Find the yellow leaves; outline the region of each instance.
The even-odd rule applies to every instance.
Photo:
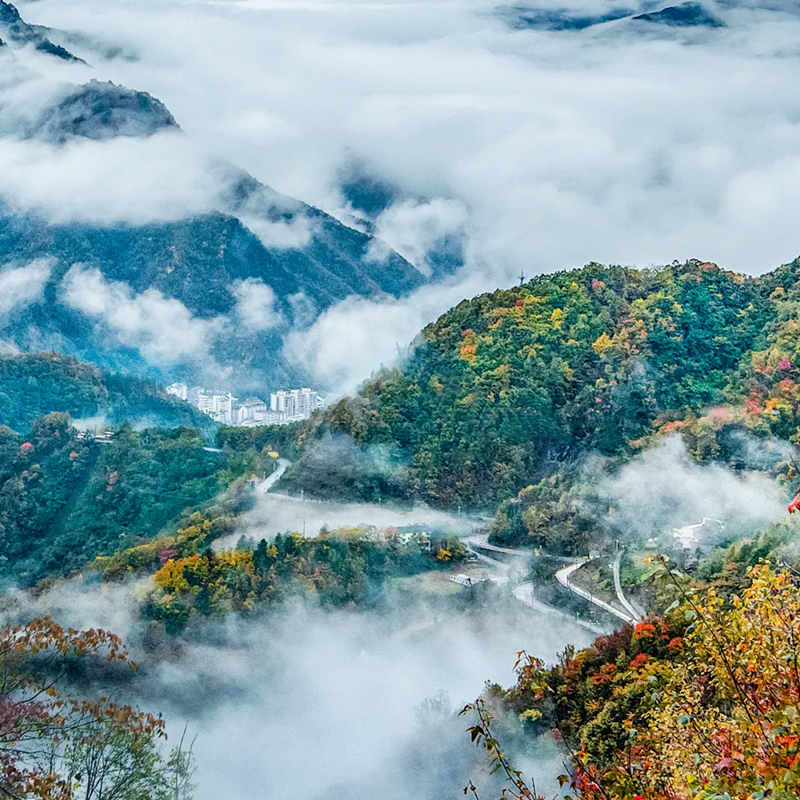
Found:
[[[470,362],[474,360],[477,350],[478,338],[473,329],[468,329],[462,332],[462,344],[460,348],[460,359]]]
[[[477,344],[462,344],[460,351],[460,357],[462,360],[470,362],[474,360],[476,355],[477,349]]]
[[[612,346],[612,341],[608,334],[604,332],[596,339],[592,345],[593,350],[599,355],[601,355]]]
[[[557,308],[552,311],[550,320],[553,328],[557,330],[561,330],[563,323],[566,318],[567,314],[562,308]]]
[[[800,765],[795,760],[800,734],[796,704],[800,688],[800,676],[794,666],[800,654],[800,591],[788,571],[774,571],[764,563],[750,570],[751,585],[727,607],[722,596],[710,590],[705,600],[694,600],[696,615],[680,646],[687,658],[674,665],[658,708],[652,715],[644,738],[652,764],[647,779],[653,785],[664,784],[674,786],[679,798],[690,797],[700,784],[716,796],[737,787],[750,792],[775,780],[787,787],[800,777]]]
[[[166,590],[175,591],[188,590],[189,586],[188,582],[184,574],[184,570],[187,560],[185,559],[170,560],[159,570],[155,574],[153,579],[156,585]]]

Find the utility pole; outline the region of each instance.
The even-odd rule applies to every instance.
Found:
[[[520,276],[519,274],[520,286],[522,286],[525,280],[525,277],[524,272],[521,271]]]
[[[303,529],[302,533],[304,539],[306,535],[306,515],[304,501],[304,489],[301,489],[301,503],[303,506]]]

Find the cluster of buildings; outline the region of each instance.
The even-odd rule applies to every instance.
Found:
[[[677,558],[682,568],[691,569],[699,564],[699,554],[708,552],[722,541],[726,525],[721,520],[704,517],[702,522],[677,527],[665,532],[662,536],[648,538],[645,545],[646,549],[655,550],[666,548]]]
[[[228,391],[213,390],[202,387],[189,387],[184,383],[175,383],[166,388],[168,393],[189,403],[221,424],[245,427],[263,425],[285,424],[306,419],[315,411],[324,405],[324,398],[317,392],[309,388],[283,390],[271,393],[269,404],[259,398],[253,397],[241,401]]]

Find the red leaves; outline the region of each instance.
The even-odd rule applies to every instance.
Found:
[[[172,546],[162,550],[158,553],[158,557],[160,562],[162,566],[178,557],[178,550],[176,546]]]
[[[604,288],[606,284],[602,281],[592,277],[591,286],[592,291],[596,294],[600,292]]]
[[[605,686],[611,683],[617,671],[615,665],[610,663],[605,663],[600,669],[592,678],[592,681],[595,686]]]
[[[72,784],[57,774],[57,766],[50,765],[45,773],[40,766],[37,756],[42,747],[55,748],[53,758],[89,725],[101,722],[120,734],[150,737],[164,736],[164,724],[162,720],[131,707],[112,703],[105,698],[87,699],[74,696],[62,697],[58,689],[58,681],[67,663],[75,658],[97,657],[126,662],[134,668],[119,637],[99,629],[85,630],[65,629],[47,616],[18,626],[0,626],[0,673],[4,678],[0,699],[0,784],[10,795],[48,800],[69,800],[72,796]]]
[[[667,646],[670,650],[674,652],[678,652],[682,651],[683,647],[683,639],[680,637],[673,637],[669,642]]]
[[[733,772],[733,762],[729,757],[725,757],[718,760],[714,766],[714,771],[718,773],[724,773],[729,774]]]
[[[639,640],[649,638],[655,638],[657,632],[655,626],[649,622],[645,621],[637,624],[634,629],[633,638],[635,640]]]

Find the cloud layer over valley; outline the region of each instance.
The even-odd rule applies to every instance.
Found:
[[[139,674],[114,689],[116,695],[162,711],[170,723],[170,744],[177,742],[185,721],[196,741],[198,800],[280,797],[297,794],[317,800],[384,797],[393,800],[436,800],[459,797],[468,778],[485,787],[488,771],[482,753],[473,747],[464,731],[468,722],[453,715],[481,692],[487,678],[507,685],[513,678],[513,656],[521,647],[551,662],[567,642],[584,647],[591,637],[568,620],[542,615],[511,599],[460,611],[451,603],[426,603],[407,593],[384,611],[330,611],[297,600],[257,617],[219,620],[156,659],[134,645],[143,628],[135,620],[136,585],[118,584],[100,588],[95,581],[74,580],[37,596],[18,595],[12,612],[7,607],[2,619],[48,614],[61,623],[80,628],[95,626],[117,631],[134,644],[133,656],[142,666]],[[530,753],[521,765],[543,779],[559,773],[562,760],[546,749],[530,763]]]
[[[290,333],[289,350],[322,384],[344,391],[394,355],[421,326],[464,295],[514,282],[515,276],[577,266],[591,260],[640,265],[698,256],[744,272],[759,273],[795,257],[799,249],[795,232],[800,168],[800,101],[795,90],[800,22],[794,4],[707,0],[705,9],[721,26],[605,18],[613,4],[600,0],[554,5],[532,0],[520,12],[485,0],[380,3],[334,0],[288,3],[272,0],[118,2],[39,0],[19,3],[24,18],[54,28],[49,37],[89,63],[41,65],[29,52],[14,50],[17,68],[46,73],[47,80],[84,82],[93,76],[147,92],[165,103],[185,133],[165,131],[149,138],[74,143],[59,147],[34,140],[3,143],[0,192],[24,207],[108,219],[168,218],[209,209],[218,200],[204,170],[205,154],[222,156],[279,190],[349,220],[358,212],[342,187],[342,172],[356,160],[368,176],[394,188],[369,222],[385,241],[430,273],[430,249],[443,241],[458,241],[466,265],[448,286],[424,286],[406,300],[347,301],[320,319],[300,344]],[[303,226],[261,231],[253,224],[255,234],[302,243]],[[14,102],[41,95],[41,78],[13,87]],[[632,12],[654,12],[665,5],[647,1]]]

